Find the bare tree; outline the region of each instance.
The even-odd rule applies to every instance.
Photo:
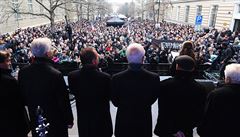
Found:
[[[150,19],[153,19],[154,22],[159,22],[160,20],[164,20],[165,18],[166,11],[168,10],[171,5],[172,7],[171,0],[137,0],[138,5],[138,9],[136,9],[139,16],[141,13],[141,15],[143,19],[145,12],[149,17],[150,15]]]
[[[146,10],[148,11],[150,18],[152,18],[155,23],[156,19],[156,13],[155,4],[155,0],[148,0],[146,4]]]
[[[127,16],[129,16],[129,5],[126,1],[126,3],[122,4],[119,8],[117,12],[121,14],[123,14]]]
[[[15,5],[9,4],[11,9],[13,13],[17,14],[21,14],[37,16],[45,17],[45,18],[49,19],[52,30],[54,27],[55,20],[56,14],[56,9],[58,8],[63,9],[67,11],[75,12],[76,10],[75,11],[71,5],[71,7],[67,7],[66,4],[70,4],[73,3],[78,4],[76,3],[81,3],[84,1],[80,0],[43,0],[34,0],[42,9],[43,7],[43,12],[40,13],[40,12],[27,11],[26,9],[22,8],[22,5],[23,1],[19,3],[21,4]]]
[[[85,15],[87,20],[94,19],[96,15],[100,15],[101,17],[110,12],[111,10],[111,5],[105,0],[89,0],[85,1],[87,0],[83,1],[79,4],[78,5],[77,11],[78,15],[79,17],[80,15],[79,20],[84,17]]]
[[[146,14],[149,18],[154,20],[155,23],[156,18],[155,20],[156,16],[155,1],[156,0],[139,0],[137,1],[141,3],[141,7],[142,9],[138,11],[142,14],[142,19],[144,15],[146,12]]]
[[[111,4],[104,0],[100,0],[99,2],[98,0],[97,7],[97,15],[100,15],[100,17],[104,17],[103,16],[112,12],[112,7],[111,9],[112,5]]]
[[[138,16],[141,16],[142,21],[144,18],[144,17],[146,10],[145,0],[138,0],[136,1],[138,5],[136,7],[136,11]]]
[[[165,20],[166,11],[170,8],[169,7],[173,6],[172,5],[171,0],[158,0],[158,23],[161,17],[162,20]]]
[[[159,22],[160,18],[160,6],[161,6],[160,2],[161,4],[160,0],[157,1],[158,7],[157,11],[158,15],[157,18],[157,22]]]
[[[12,15],[8,10],[6,6],[4,6],[6,2],[6,0],[2,0],[1,2],[0,0],[0,24],[2,24],[7,21],[8,21],[8,20],[11,16]]]
[[[6,7],[2,7],[1,5],[0,10],[0,24],[2,24],[8,20],[10,18],[11,14],[7,12]]]

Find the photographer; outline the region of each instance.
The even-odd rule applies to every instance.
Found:
[[[230,45],[228,44],[230,43],[224,42],[221,44],[220,55],[220,71],[219,69],[220,73],[220,78],[223,79],[224,79],[224,72],[226,65],[228,65],[230,60],[233,56],[234,55],[233,50],[232,50]]]

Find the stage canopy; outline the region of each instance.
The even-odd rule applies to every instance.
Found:
[[[107,21],[107,26],[112,26],[117,27],[118,26],[122,26],[125,22],[119,18],[115,17],[113,18],[111,18],[111,19]]]
[[[119,13],[118,18],[122,19],[126,19],[128,17],[124,16],[126,15],[120,14]]]

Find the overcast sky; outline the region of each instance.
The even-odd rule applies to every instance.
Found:
[[[108,2],[110,2],[110,3],[125,3],[125,2],[131,2],[132,0],[107,0]],[[133,0],[134,1],[134,0]]]

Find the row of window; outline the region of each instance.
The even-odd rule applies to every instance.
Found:
[[[209,27],[214,27],[216,23],[216,19],[218,10],[218,5],[213,5],[210,12],[209,25]],[[188,4],[185,8],[185,16],[184,20],[187,24],[189,21],[189,17],[190,7]],[[202,5],[198,5],[196,8],[196,16],[201,16],[202,14]],[[179,22],[180,18],[180,11],[181,7],[179,5],[177,8],[176,20],[178,20]]]
[[[20,4],[19,0],[12,0],[12,5],[14,9],[16,9],[17,12],[21,9],[18,8],[20,8]],[[33,13],[33,1],[32,0],[28,0],[27,3],[28,7],[28,11],[29,13]],[[16,14],[14,16],[16,20],[21,19],[21,15],[17,13]],[[38,7],[40,8],[40,13],[44,12],[43,11],[43,7],[42,6]],[[43,1],[44,0],[40,0],[38,1],[42,3]],[[30,15],[30,18],[33,18],[33,15]]]

